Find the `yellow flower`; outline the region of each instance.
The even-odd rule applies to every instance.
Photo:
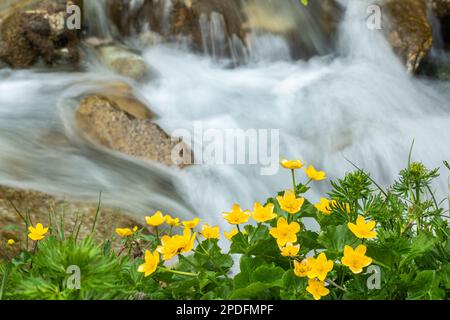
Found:
[[[283,197],[279,196],[277,196],[277,200],[280,205],[281,209],[292,214],[299,212],[304,203],[305,199],[303,197],[299,198],[296,198],[294,191],[290,190],[286,190],[284,193]]]
[[[225,237],[229,240],[231,241],[234,236],[238,233],[238,230],[235,228],[233,229],[229,232],[224,232]]]
[[[308,285],[306,289],[314,298],[315,300],[319,300],[324,296],[328,295],[331,292],[325,287],[325,283],[316,279],[309,279],[308,281]]]
[[[296,276],[301,277],[306,277],[308,273],[311,269],[310,263],[309,262],[311,258],[307,258],[309,259],[305,259],[300,262],[299,262],[296,260],[294,260],[294,272]]]
[[[320,202],[314,205],[316,208],[318,210],[324,214],[327,215],[331,215],[332,211],[332,207],[335,207],[337,202],[335,200],[331,200],[331,201],[325,198],[321,198]]]
[[[172,218],[171,216],[167,215],[166,216],[166,222],[169,226],[174,227],[178,227],[180,224],[180,219],[178,218]]]
[[[28,236],[31,240],[38,241],[39,241],[45,238],[45,234],[48,232],[49,228],[44,228],[42,224],[40,223],[39,223],[35,226],[37,227],[30,226],[28,229],[30,233],[29,232]]]
[[[135,226],[132,231],[130,228],[116,228],[115,231],[120,237],[128,237],[134,234],[138,229],[138,228],[139,227]]]
[[[300,230],[300,226],[297,222],[293,222],[288,224],[285,218],[281,217],[277,222],[277,227],[275,227],[270,230],[270,234],[277,240],[277,244],[282,247],[289,243],[295,243],[297,240],[297,234]]]
[[[181,236],[180,241],[180,252],[183,253],[187,253],[191,251],[194,248],[195,240],[197,233],[194,233],[191,237],[191,230],[186,228],[183,233],[183,236]]]
[[[220,236],[220,231],[218,226],[212,227],[208,226],[210,225],[206,223],[202,228],[201,234],[204,238],[209,239],[218,239]]]
[[[7,241],[7,245],[12,246],[15,244],[15,240],[14,239],[10,239]]]
[[[180,248],[179,243],[173,238],[177,236],[171,237],[167,235],[164,235],[161,239],[161,243],[162,245],[157,247],[157,251],[162,254],[163,254],[163,260],[169,260],[176,256],[179,252]]]
[[[186,253],[190,251],[194,248],[194,244],[196,236],[195,232],[191,237],[191,230],[187,228],[183,231],[183,235],[175,235],[171,237],[165,234],[161,239],[161,246],[158,246],[157,251],[162,254],[164,260],[169,260],[176,256],[177,254],[182,253]]]
[[[287,243],[287,245],[281,248],[281,255],[285,257],[295,257],[297,256],[300,249],[300,244],[294,245],[291,243]]]
[[[366,223],[364,217],[359,215],[356,221],[356,224],[352,223],[348,223],[348,227],[352,232],[355,236],[361,239],[365,238],[366,239],[370,239],[375,238],[377,234],[376,231],[373,231],[374,227],[375,227],[376,223],[375,221],[370,221]]]
[[[157,227],[163,224],[166,220],[166,219],[161,212],[162,211],[157,211],[154,215],[150,216],[151,217],[147,216],[145,218],[147,224],[154,227]]]
[[[307,169],[305,169],[306,174],[310,180],[318,181],[326,179],[326,175],[325,172],[321,171],[317,171],[311,164]]]
[[[322,251],[317,258],[313,258],[308,260],[310,264],[311,269],[307,274],[307,276],[311,279],[317,278],[322,281],[324,281],[325,280],[327,275],[333,268],[334,263],[330,260],[327,260],[326,254]]]
[[[155,250],[153,254],[148,250],[146,250],[145,255],[145,260],[144,264],[140,265],[138,268],[138,272],[144,273],[144,277],[147,277],[155,272],[158,266],[160,260],[159,257],[159,253]]]
[[[353,273],[357,274],[362,272],[364,267],[368,266],[372,263],[372,259],[366,256],[367,247],[364,245],[360,245],[354,249],[350,246],[346,245],[344,249],[344,255],[341,260],[342,264],[350,268]]]
[[[269,221],[277,217],[277,214],[273,213],[274,208],[274,204],[270,203],[268,203],[265,207],[260,204],[261,203],[256,202],[254,205],[254,211],[252,214],[254,220],[261,223],[264,222]]]
[[[188,229],[193,229],[199,224],[200,220],[199,218],[194,218],[193,220],[185,221],[183,223],[184,227]]]
[[[229,224],[235,225],[244,223],[248,221],[250,217],[250,212],[246,210],[244,212],[238,204],[234,204],[231,212],[224,212],[223,215],[224,219],[228,221]]]
[[[301,169],[304,165],[300,160],[292,160],[282,159],[280,162],[280,163],[284,168],[293,170],[297,169]]]

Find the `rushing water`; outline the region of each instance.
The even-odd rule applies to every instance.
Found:
[[[258,34],[255,41],[262,43],[253,53],[255,58],[233,69],[211,57],[192,53],[178,46],[168,45],[153,46],[145,49],[143,58],[160,74],[157,80],[143,84],[130,83],[138,93],[146,97],[159,117],[158,123],[169,133],[181,128],[192,131],[196,123],[202,123],[204,128],[229,129],[235,128],[280,129],[280,152],[282,156],[302,159],[326,171],[331,180],[353,169],[346,159],[371,172],[374,179],[383,185],[390,184],[407,162],[409,149],[414,139],[413,159],[422,161],[429,167],[439,167],[450,155],[450,112],[448,83],[422,80],[409,75],[379,32],[367,29],[365,22],[367,1],[349,1],[340,27],[338,43],[332,54],[316,56],[308,60],[291,61],[285,38],[271,34]],[[261,176],[259,166],[197,165],[181,170],[169,169],[156,164],[146,163],[97,146],[85,140],[74,124],[73,116],[78,97],[87,92],[94,92],[112,76],[93,64],[89,72],[75,73],[1,70],[0,79],[0,184],[23,188],[29,188],[86,201],[95,201],[102,190],[105,204],[121,207],[140,214],[159,208],[187,218],[191,214],[206,216],[212,223],[236,201],[247,208],[256,200],[261,201],[290,184],[289,172],[281,171],[276,176]],[[314,200],[325,193],[329,185],[326,181],[313,187],[310,195]],[[435,186],[441,197],[447,193],[447,179],[444,175]]]

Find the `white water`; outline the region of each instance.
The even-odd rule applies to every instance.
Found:
[[[350,1],[341,28],[337,52],[332,56],[316,57],[308,61],[274,60],[272,55],[265,61],[263,51],[258,61],[232,69],[224,68],[213,59],[167,45],[148,48],[144,54],[145,59],[160,75],[157,81],[141,85],[133,84],[136,91],[146,97],[155,112],[160,116],[159,124],[169,133],[180,128],[191,130],[197,120],[206,128],[280,128],[280,155],[290,158],[299,158],[327,172],[329,178],[333,179],[353,169],[346,159],[371,172],[374,179],[383,185],[389,185],[406,164],[411,143],[415,140],[413,159],[423,161],[429,168],[441,166],[443,160],[450,158],[450,109],[447,83],[426,82],[407,75],[403,66],[394,55],[381,34],[367,29],[365,23],[367,1]],[[112,76],[93,67],[91,74],[41,73],[34,71],[0,71],[0,184],[33,189],[83,200],[94,201],[102,190],[104,203],[132,210],[138,214],[147,213],[151,209],[161,208],[174,215],[187,217],[189,213],[206,217],[212,223],[220,221],[220,213],[236,202],[248,208],[255,200],[259,201],[290,185],[289,173],[281,170],[277,176],[260,176],[258,166],[196,166],[180,171],[142,162],[98,147],[84,140],[76,129],[72,118],[78,96],[89,91],[95,92],[100,82],[110,80]],[[322,182],[315,185],[310,195],[314,200],[325,193],[330,184]],[[448,177],[444,174],[435,187],[443,198],[446,194]],[[68,141],[58,143],[47,137],[52,131],[62,135]],[[283,44],[285,39],[271,36],[273,43]]]

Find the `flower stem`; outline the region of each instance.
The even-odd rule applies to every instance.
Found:
[[[251,243],[259,230],[261,225],[261,223],[258,223],[256,228],[255,229],[255,230],[252,234],[251,240],[250,238],[249,240],[250,244]]]
[[[293,169],[291,169],[292,180],[293,184],[293,190],[296,195],[297,195],[296,188],[295,170]]]
[[[160,270],[175,274],[186,276],[198,277],[199,273],[195,273],[180,271],[170,269],[163,267],[158,267]]]
[[[249,239],[246,239],[244,235],[241,231],[239,224],[236,225],[236,226],[239,233],[243,239],[247,244],[247,246],[249,245],[248,240]]]
[[[329,279],[324,280],[331,285],[343,291],[343,292],[347,292],[347,290],[341,286],[337,284],[333,281]]]

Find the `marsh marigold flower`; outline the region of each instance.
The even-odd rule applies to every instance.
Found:
[[[320,181],[326,179],[326,175],[324,171],[318,171],[313,167],[315,166],[310,165],[306,170],[305,168],[305,172],[309,179],[313,180],[314,181]]]
[[[349,267],[353,273],[358,274],[362,272],[364,267],[368,266],[372,263],[372,259],[366,256],[367,247],[364,245],[358,245],[354,250],[351,246],[346,245],[344,249],[344,255],[341,261],[343,265]]]
[[[30,233],[29,232],[28,236],[31,240],[38,241],[39,241],[45,238],[45,234],[48,232],[49,228],[44,228],[42,224],[40,223],[39,223],[35,226],[37,227],[30,226],[28,229]]]
[[[277,196],[277,200],[282,210],[292,214],[299,212],[304,203],[305,199],[303,197],[299,198],[296,198],[294,191],[290,190],[286,190],[283,196]]]
[[[317,278],[323,282],[326,278],[327,274],[333,269],[334,264],[332,260],[328,260],[325,253],[323,252],[319,254],[317,258],[314,258],[308,259],[311,268],[309,272],[308,270],[307,276],[311,279]]]
[[[183,221],[183,226],[188,229],[193,229],[200,223],[200,219],[198,218],[194,218],[194,219],[187,221]]]
[[[313,297],[315,300],[319,300],[323,297],[326,296],[331,292],[325,287],[325,283],[316,279],[309,279],[308,281],[308,285],[306,289]]]
[[[287,243],[286,246],[280,248],[281,252],[281,255],[285,257],[295,257],[297,256],[300,249],[300,244],[294,245],[291,243]]]
[[[144,273],[144,277],[147,277],[155,272],[158,266],[160,260],[159,258],[159,254],[156,250],[152,253],[148,250],[146,250],[145,255],[145,262],[138,267],[138,272]]]
[[[7,241],[7,245],[12,246],[15,244],[15,240],[14,239],[10,239]]]
[[[162,211],[157,211],[154,215],[150,216],[151,217],[147,216],[145,218],[147,224],[153,227],[157,227],[165,223],[166,219],[161,212]]]
[[[180,219],[178,218],[173,218],[169,215],[167,215],[165,216],[167,225],[171,226],[172,227],[178,227],[180,224]]]
[[[269,202],[266,206],[262,206],[260,203],[256,202],[254,205],[254,210],[252,214],[254,220],[260,223],[264,222],[269,221],[277,217],[277,214],[273,212],[274,208],[274,204],[270,203]]]
[[[218,239],[220,236],[220,230],[218,226],[211,227],[207,223],[203,225],[201,233],[202,236],[207,239]]]
[[[196,236],[196,233],[192,234],[190,229],[186,228],[183,233],[183,235],[175,235],[171,237],[165,234],[161,239],[162,245],[157,247],[157,251],[162,254],[164,260],[169,260],[176,256],[177,254],[190,252],[194,247],[195,240]]]
[[[280,163],[284,168],[293,170],[300,169],[304,166],[304,162],[303,164],[300,160],[292,160],[282,159],[280,162]]]
[[[234,228],[229,232],[224,232],[224,236],[229,240],[231,241],[233,237],[237,234],[238,234],[238,230],[235,228]]]
[[[278,246],[282,247],[289,243],[295,243],[297,240],[297,234],[300,230],[300,226],[297,222],[293,222],[288,224],[285,218],[281,217],[277,222],[277,227],[271,228],[270,233],[277,241]]]
[[[361,239],[371,239],[376,237],[377,233],[373,230],[376,224],[376,222],[374,221],[370,221],[366,223],[364,217],[360,215],[359,215],[356,221],[356,224],[352,223],[348,223],[348,227],[355,236]]]
[[[116,228],[115,231],[120,237],[128,237],[133,235],[138,229],[138,228],[136,225],[133,229],[127,228]]]
[[[243,211],[239,205],[238,204],[234,204],[231,212],[224,212],[223,215],[224,219],[229,223],[233,225],[235,225],[245,223],[249,220],[251,213],[247,210]]]
[[[311,270],[311,267],[308,259],[312,259],[310,258],[306,259],[305,259],[300,262],[296,260],[294,260],[294,272],[296,276],[301,277],[307,277],[308,272]]]
[[[331,215],[332,211],[332,209],[331,207],[336,205],[337,202],[335,200],[331,200],[331,201],[325,198],[321,198],[320,202],[314,205],[316,209],[326,215]]]

